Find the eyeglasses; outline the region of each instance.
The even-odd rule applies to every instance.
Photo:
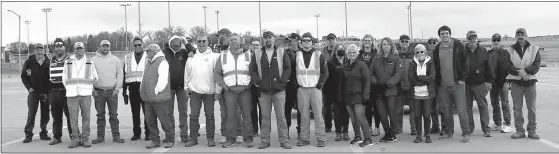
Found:
[[[477,39],[477,36],[473,35],[469,37],[468,36],[468,40],[473,40]]]
[[[82,47],[77,47],[79,48],[75,48],[78,50],[83,49]]]
[[[424,51],[417,51],[414,53],[418,54],[422,54],[426,52]]]
[[[105,44],[106,45],[102,45],[102,47],[109,47],[109,45]]]
[[[302,42],[312,42],[312,40],[302,40]]]
[[[61,42],[56,42],[55,45],[63,45],[63,43]]]
[[[502,40],[500,39],[492,39],[492,42],[500,42]]]
[[[65,47],[63,45],[59,44],[55,44],[55,47]]]
[[[399,41],[402,43],[409,43],[411,41]]]
[[[206,40],[199,40],[196,42],[201,43],[206,43]]]
[[[134,47],[141,47],[143,45],[141,44],[135,44]]]
[[[434,45],[438,42],[431,42],[427,43],[430,45]]]

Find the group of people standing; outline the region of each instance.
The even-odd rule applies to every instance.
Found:
[[[24,64],[21,78],[28,91],[28,118],[23,142],[28,144],[32,140],[35,115],[40,104],[41,109],[40,140],[51,140],[50,145],[61,144],[63,114],[66,115],[71,142],[68,148],[87,147],[105,142],[106,111],[107,107],[113,143],[125,143],[119,134],[118,95],[123,95],[125,105],[130,104],[133,122],[132,142],[142,138],[140,111],[144,112],[144,134],[148,149],[162,146],[169,148],[175,145],[175,98],[178,105],[180,138],[187,148],[198,144],[202,105],[205,114],[207,147],[215,147],[215,131],[214,102],[219,101],[221,116],[221,143],[223,148],[229,148],[243,142],[247,148],[253,147],[253,139],[260,133],[261,141],[257,148],[262,149],[270,147],[271,117],[272,107],[275,111],[280,147],[291,150],[290,135],[292,109],[297,109],[297,146],[310,145],[310,120],[314,119],[317,147],[326,146],[326,133],[335,128],[335,141],[349,141],[362,147],[374,144],[373,136],[379,136],[382,123],[384,135],[380,142],[395,142],[398,134],[403,134],[403,107],[408,104],[411,112],[409,121],[412,135],[416,135],[415,143],[424,142],[431,143],[430,134],[440,134],[440,139],[452,139],[454,132],[454,112],[458,114],[464,143],[471,142],[470,136],[475,128],[472,110],[474,99],[478,105],[482,130],[485,137],[491,137],[491,131],[511,132],[511,117],[508,100],[509,85],[512,93],[516,132],[510,137],[514,139],[526,137],[522,110],[524,97],[528,111],[528,137],[537,139],[535,110],[537,73],[541,59],[536,46],[528,42],[526,30],[521,28],[516,31],[516,43],[509,47],[502,47],[500,34],[492,35],[492,49],[488,51],[479,45],[476,31],[467,31],[465,46],[461,41],[451,37],[451,29],[445,25],[438,29],[439,39],[430,38],[427,45],[420,44],[410,48],[410,39],[406,34],[399,37],[399,47],[388,37],[382,38],[376,47],[372,36],[368,34],[363,37],[360,48],[354,44],[345,46],[336,42],[337,38],[334,33],[327,35],[327,45],[322,49],[314,47],[315,38],[308,32],[301,36],[296,33],[289,34],[287,47],[276,47],[276,35],[268,30],[262,34],[263,42],[253,41],[249,49],[241,47],[242,38],[225,28],[218,32],[220,42],[211,48],[207,36],[195,37],[197,48],[193,48],[183,37],[173,36],[163,50],[156,43],[145,47],[141,38],[133,38],[133,51],[125,55],[124,62],[110,52],[110,41],[102,40],[95,57],[86,57],[83,42],[75,42],[75,53],[66,53],[64,42],[59,37],[55,41],[55,56],[49,58],[44,52],[42,45],[36,45],[35,52]],[[97,137],[90,141],[90,120],[91,96],[93,96],[97,117]],[[489,114],[486,96],[490,92],[494,126],[489,128]],[[49,120],[49,104],[53,119],[53,139],[47,135],[46,126]],[[158,120],[165,134],[165,139],[161,140],[159,135]],[[354,135],[352,140],[348,132],[350,121],[353,127]],[[82,123],[81,133],[78,124],[81,109]]]

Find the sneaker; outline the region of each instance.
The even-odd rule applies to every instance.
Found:
[[[425,143],[432,143],[432,141],[430,137],[431,136],[425,136]]]
[[[432,127],[430,130],[430,134],[436,134],[440,133],[440,128],[438,127]]]
[[[320,140],[318,141],[316,146],[319,147],[325,147],[325,143],[326,145],[325,141]]]
[[[361,147],[365,147],[366,146],[373,145],[373,140],[370,138],[366,138],[368,139],[363,140],[363,142],[358,145]]]
[[[511,135],[512,140],[513,139],[525,138],[526,136],[524,132],[517,132]]]
[[[237,146],[237,142],[236,144],[235,139],[227,139],[227,141],[221,146],[224,148],[229,148]]]
[[[360,136],[356,136],[351,142],[350,140],[350,144],[354,144],[359,142],[363,140],[362,139]]]
[[[415,130],[411,130],[411,134],[409,135],[413,136],[417,135],[417,131]]]
[[[374,128],[372,131],[372,135],[375,136],[376,136],[380,135],[380,131],[379,128]]]
[[[512,127],[511,129],[510,125],[503,125],[501,131],[501,133],[508,133],[512,131]]]
[[[471,135],[464,135],[462,139],[462,142],[465,143],[471,143],[472,142],[470,136]]]
[[[32,141],[32,137],[25,137],[25,140],[24,138],[23,143],[30,143]]]
[[[150,141],[152,139],[148,136],[146,136],[145,139],[145,141]]]
[[[237,136],[236,141],[238,143],[243,143],[243,137],[241,136]]]
[[[440,138],[439,136],[439,140],[444,140],[453,138],[453,135],[451,134],[445,134],[447,133],[443,134]]]
[[[258,147],[258,149],[264,149],[270,147],[270,143],[268,142],[261,142]]]
[[[390,134],[390,137],[389,135],[388,140],[385,141],[388,143],[392,143],[398,140],[397,139],[397,138],[395,134]]]
[[[285,149],[292,149],[292,147],[290,143],[288,142],[290,141],[285,141],[281,143],[280,146]]]
[[[380,140],[380,142],[385,142],[389,139],[390,135],[389,134],[385,134]]]
[[[183,143],[187,143],[189,141],[189,137],[187,136],[181,136],[181,142]],[[196,138],[196,137],[195,136],[195,138]]]
[[[68,147],[69,148],[75,148],[79,146],[80,144],[78,140],[75,140],[71,141],[71,142]]]
[[[115,136],[117,137],[113,137],[113,142],[116,143],[124,143],[125,142],[124,139],[120,138],[120,136]]]
[[[502,126],[500,126],[493,124],[490,129],[492,131],[501,131],[502,130]]]
[[[139,136],[133,136],[131,139],[131,141],[135,141],[141,139],[141,137]]]
[[[529,133],[528,136],[528,137],[532,139],[539,140],[540,138],[540,136],[535,132],[531,132],[533,133]]]
[[[163,147],[168,148],[169,148],[173,147],[175,143],[173,142],[168,142],[163,144],[166,145]]]
[[[146,149],[151,149],[156,148],[161,146],[160,143],[150,142],[146,147]]]
[[[100,137],[95,138],[97,139],[92,140],[92,144],[97,144],[105,142],[104,138]]]
[[[40,136],[40,140],[52,140],[52,138],[46,135],[42,136]]]
[[[208,138],[208,147],[215,147],[216,145],[215,141],[214,140],[216,139],[212,138]]]
[[[310,144],[310,142],[305,140],[300,140],[297,142],[297,146],[302,147],[300,146],[305,146]]]
[[[195,139],[191,139],[193,140],[189,140],[185,145],[185,147],[190,147],[194,146],[198,144],[198,141]]]
[[[248,148],[252,148],[253,146],[253,140],[252,139],[248,139],[244,141],[245,143],[245,147]]]
[[[87,139],[86,139],[81,142],[82,146],[87,148],[91,147],[91,142]]]
[[[223,135],[222,139],[219,140],[219,143],[222,144],[226,143],[227,142],[227,138],[224,136]]]
[[[348,134],[349,133],[344,133],[342,134],[343,138],[342,136],[343,140],[348,141],[350,140],[350,138]]]
[[[418,143],[422,142],[422,140],[421,136],[417,136],[415,140],[414,139],[414,143]]]
[[[342,134],[340,133],[336,133],[335,141],[341,141],[342,139]]]
[[[489,132],[484,132],[484,137],[492,137],[492,136],[491,132],[487,131]]]
[[[49,145],[55,145],[61,143],[61,140],[59,139],[54,138],[53,141],[52,139],[50,143],[49,141]]]

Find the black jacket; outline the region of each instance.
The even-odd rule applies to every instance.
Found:
[[[370,53],[365,52],[363,49],[360,50],[357,59],[358,60],[365,62],[368,67],[370,68],[373,61],[377,56],[378,52],[377,50],[373,48]],[[381,93],[382,91],[381,89],[380,91],[380,86],[377,84],[371,84],[370,94],[374,94],[370,96],[373,97],[377,94]],[[373,99],[375,98],[370,98]]]
[[[295,60],[297,51],[291,51],[290,49],[286,49],[285,52],[289,57],[291,65],[291,71],[289,79],[287,84],[287,89],[296,89],[298,85],[296,77],[296,65]]]
[[[31,88],[33,88],[36,93],[41,94],[47,94],[49,89],[50,89],[50,77],[49,73],[50,67],[50,61],[47,55],[45,54],[45,58],[44,62],[40,65],[36,59],[36,55],[32,55],[24,62],[23,67],[21,73],[21,78],[23,83],[27,90]],[[27,71],[28,69],[30,70],[30,74],[29,75]]]
[[[253,83],[258,86],[259,91],[265,93],[271,92],[276,93],[285,90],[288,81],[291,74],[291,62],[288,55],[285,51],[283,55],[277,55],[278,47],[274,47],[273,55],[266,55],[266,48],[263,46],[261,50],[262,54],[260,60],[261,71],[262,76],[259,76],[259,74],[256,59],[256,54],[252,55],[251,67],[252,67],[251,75]],[[276,60],[278,56],[283,56],[283,70],[278,70],[278,64],[277,60]],[[267,57],[267,56],[272,56],[270,64]],[[282,71],[282,76],[279,75],[279,71]]]
[[[410,98],[412,98],[415,96],[415,92],[414,87],[417,86],[422,86],[427,85],[430,99],[431,98],[435,98],[436,95],[435,84],[434,80],[436,76],[436,73],[433,61],[433,59],[429,60],[425,65],[427,68],[426,75],[420,75],[422,76],[417,75],[417,69],[418,63],[414,61],[410,63],[410,64],[407,77],[410,83],[412,94],[411,96],[410,94]]]
[[[477,85],[485,83],[490,83],[492,84],[494,80],[494,70],[489,60],[490,60],[489,54],[486,49],[482,47],[478,44],[474,52],[471,52],[469,47],[467,47],[466,53],[467,53],[469,61],[470,66],[469,67],[469,74],[467,79],[466,80],[466,84],[471,85]]]
[[[541,59],[540,54],[538,51],[532,64],[528,67],[524,68],[524,69],[527,74],[534,75],[539,71],[540,67]],[[511,47],[513,49],[520,55],[520,58],[522,58],[524,53],[529,46],[531,45],[530,42],[526,41],[526,45],[522,48],[518,43],[513,44]],[[511,81],[515,83],[522,86],[530,86],[534,85],[537,81],[536,79],[527,81],[521,80],[513,80]],[[510,74],[514,75],[518,75],[518,72],[519,68],[516,68],[513,64],[509,57],[509,67],[508,69]]]
[[[370,76],[371,84],[378,84],[380,89],[385,96],[394,96],[398,94],[398,88],[397,86],[401,79],[403,69],[403,65],[399,57],[395,55],[390,55],[387,57],[376,57],[372,64],[370,68]]]
[[[402,62],[403,66],[403,71],[401,80],[398,85],[399,91],[400,92],[405,95],[408,96],[412,95],[413,93],[411,90],[410,82],[409,81],[407,77],[408,75],[408,71],[410,63],[412,63],[414,58],[414,49],[410,47],[408,49],[407,47],[407,52],[402,52],[402,49],[399,49],[399,57]]]
[[[503,48],[499,48],[497,49],[492,49],[488,51],[490,56],[490,63],[492,66],[495,77],[494,82],[494,86],[501,88],[503,87],[506,81],[506,77],[508,76],[508,68],[510,64],[507,62],[510,60],[510,56],[507,50]]]
[[[469,62],[465,47],[464,46],[461,42],[461,41],[457,39],[452,38],[454,43],[453,46],[453,67],[454,77],[456,82],[461,81],[465,82],[468,76],[469,72]],[[433,55],[435,67],[436,72],[437,72],[435,80],[436,85],[441,85],[441,79],[442,79],[440,71],[441,71],[440,61],[439,56],[441,42],[437,44],[433,52]]]
[[[328,100],[336,101],[337,102],[341,102],[341,97],[339,96],[341,91],[341,86],[343,73],[344,71],[343,66],[343,62],[347,60],[346,58],[343,58],[342,62],[338,62],[340,61],[336,58],[338,57],[334,57],[327,62],[329,75],[324,86],[324,90],[323,91],[325,94],[325,98]]]
[[[184,72],[186,64],[186,62],[188,58],[188,50],[184,49],[181,49],[177,52],[176,53],[169,48],[165,48],[164,53],[166,59],[169,64],[169,70],[171,89],[182,89],[184,86]]]
[[[370,97],[370,74],[367,66],[365,62],[358,60],[350,64],[350,60],[345,60],[343,66],[342,81],[342,85],[340,89],[342,89],[342,95],[343,101],[346,105],[359,104],[366,104]]]

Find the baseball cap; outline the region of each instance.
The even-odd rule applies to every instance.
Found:
[[[230,35],[231,33],[231,31],[226,28],[222,28],[222,29],[218,31],[218,34]]]
[[[44,48],[43,44],[39,43],[35,45],[35,49],[42,48]]]
[[[501,35],[497,33],[496,33],[492,35],[492,39],[499,38],[497,39],[501,39]]]
[[[74,45],[74,47],[75,49],[80,48],[84,48],[85,45],[81,42],[76,42]]]
[[[467,32],[467,38],[469,38],[471,36],[476,36],[477,38],[477,32],[473,30],[471,30]]]
[[[104,45],[109,45],[110,47],[110,42],[107,40],[102,40],[100,44],[101,46]]]
[[[255,45],[259,45],[260,44],[259,41],[254,41],[250,44]]]
[[[290,39],[294,39],[297,40],[301,39],[301,36],[299,34],[295,33],[291,33],[288,38]]]
[[[267,31],[263,33],[263,37],[269,36],[274,37],[274,33],[270,31]]]
[[[327,39],[333,38],[336,39],[337,38],[335,34],[331,33],[327,35]]]
[[[55,47],[57,45],[62,45],[63,46],[64,45],[64,41],[60,38],[56,38],[54,42]]]
[[[401,35],[399,39],[401,41],[405,39],[410,40],[410,37],[408,35],[404,34],[405,35]]]
[[[438,41],[436,38],[432,37],[431,36],[428,40],[428,42],[431,41],[439,42]]]
[[[310,38],[312,41],[314,39],[311,33],[309,32],[307,32],[303,34],[301,38],[301,39],[309,37],[307,38]]]
[[[161,51],[161,49],[159,45],[157,44],[151,44],[145,49],[147,50],[155,52]]]
[[[516,30],[516,34],[521,33],[526,34],[526,30],[523,28],[519,28]]]

